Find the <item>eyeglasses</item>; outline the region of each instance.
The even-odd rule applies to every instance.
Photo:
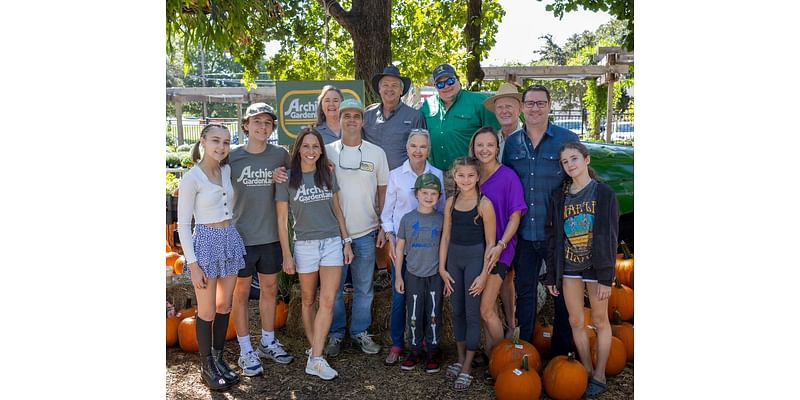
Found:
[[[440,81],[435,83],[435,87],[438,89],[442,89],[445,88],[445,85],[449,86],[453,86],[457,80],[453,77],[451,77],[444,81]]]
[[[358,154],[357,158],[355,151],[351,150],[345,150],[343,143],[340,143],[341,147],[339,157],[339,168],[346,170],[360,170],[362,161],[363,154],[361,150],[363,143],[357,147]]]
[[[524,101],[523,104],[526,108],[534,108],[534,106],[535,106],[539,108],[544,108],[548,103],[548,101]]]

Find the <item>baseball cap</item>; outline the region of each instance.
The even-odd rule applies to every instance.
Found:
[[[341,117],[341,113],[346,109],[358,109],[363,115],[364,109],[364,108],[363,104],[359,101],[355,99],[350,98],[343,101],[341,103],[339,107],[339,114]]]
[[[249,106],[248,107],[243,118],[248,120],[252,116],[264,113],[271,115],[274,120],[277,121],[277,116],[272,107],[268,104],[261,102],[257,102],[259,103],[254,103]]]
[[[449,64],[441,64],[434,68],[432,75],[434,82],[438,81],[441,77],[456,77],[456,73],[454,67]]]
[[[437,192],[441,193],[441,182],[437,176],[429,172],[425,172],[416,179],[414,187],[415,190],[421,189],[423,188],[436,190]]]

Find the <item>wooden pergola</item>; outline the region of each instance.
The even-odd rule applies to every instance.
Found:
[[[617,79],[617,75],[626,75],[629,70],[629,64],[633,63],[634,53],[625,51],[619,47],[599,47],[597,54],[593,55],[593,60],[598,65],[572,66],[537,66],[515,67],[483,67],[484,75],[484,80],[504,80],[512,83],[519,87],[523,84],[523,79],[562,80],[575,80],[596,79],[597,85],[608,85],[606,135],[605,141],[610,143],[612,131],[614,83]]]
[[[240,119],[242,115],[242,103],[264,102],[273,103],[276,101],[276,88],[274,83],[270,84],[249,90],[244,87],[202,87],[180,88],[166,88],[167,101],[175,104],[175,109],[177,128],[177,139],[178,143],[183,143],[183,117],[182,119],[183,104],[189,102],[198,102],[237,103],[237,113]]]

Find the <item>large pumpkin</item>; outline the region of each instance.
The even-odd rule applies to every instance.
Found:
[[[539,399],[541,395],[541,380],[538,373],[529,369],[529,362],[528,355],[524,355],[521,364],[518,368],[511,366],[504,369],[498,376],[496,380],[495,387],[496,398],[499,400],[520,400]]]
[[[553,330],[553,326],[547,322],[543,319],[541,323],[536,325],[534,330],[533,343],[532,343],[542,357],[546,357],[549,353],[551,344],[551,339]]]
[[[174,265],[176,261],[180,256],[180,254],[176,252],[172,251],[166,253],[166,266],[174,266]]]
[[[615,311],[611,327],[613,336],[619,338],[624,344],[626,352],[626,361],[632,362],[634,358],[634,326],[630,323],[621,321],[618,311]]]
[[[608,302],[608,312],[609,316],[613,315],[614,310],[619,310],[620,318],[623,320],[631,320],[634,315],[634,296],[633,289],[627,286],[621,284],[619,280],[615,278],[611,289],[611,293]]]
[[[622,284],[633,288],[633,283],[634,261],[633,255],[629,250],[624,241],[621,241],[620,246],[622,247],[623,253],[617,254],[615,268],[615,274]]]
[[[515,366],[520,365],[522,358],[527,354],[529,358],[529,364],[536,372],[541,371],[541,359],[535,347],[531,344],[523,340],[519,340],[519,332],[517,328],[512,339],[503,339],[494,346],[490,354],[489,371],[494,380],[498,377],[499,373],[509,365]]]
[[[613,376],[619,374],[624,370],[627,356],[626,354],[625,347],[621,340],[616,337],[612,336],[610,350],[605,370],[605,376]],[[592,361],[593,367],[597,365],[598,338],[592,338],[590,341],[590,345],[592,357]]]
[[[288,315],[288,307],[286,303],[279,300],[276,305],[275,312],[274,329],[278,329],[283,327],[287,321]]]
[[[178,330],[181,319],[176,316],[171,316],[166,318],[166,347],[170,347],[175,346],[178,342]]]
[[[186,318],[181,321],[178,328],[178,337],[180,348],[185,352],[198,352],[199,349],[196,334],[196,317],[192,316],[193,317]]]
[[[575,353],[570,353],[566,356],[562,355],[553,358],[544,370],[542,381],[545,392],[551,398],[555,400],[576,400],[582,398],[588,383],[588,373],[582,364],[575,358]]]

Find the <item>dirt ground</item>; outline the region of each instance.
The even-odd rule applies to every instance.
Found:
[[[182,352],[178,347],[166,348],[166,399],[173,399],[348,399],[457,399],[462,400],[494,398],[494,390],[491,384],[483,379],[485,367],[473,368],[474,379],[470,388],[462,392],[454,391],[453,382],[445,378],[444,366],[456,360],[455,346],[450,342],[442,346],[444,362],[440,373],[428,374],[419,365],[415,371],[403,371],[397,366],[390,367],[382,365],[391,343],[387,331],[382,329],[386,319],[378,318],[370,329],[370,333],[376,333],[374,340],[385,347],[378,355],[366,355],[357,348],[344,345],[338,357],[328,359],[331,366],[339,372],[339,377],[331,381],[325,381],[304,372],[306,358],[303,352],[308,346],[303,335],[297,333],[296,324],[292,325],[291,321],[276,333],[288,352],[296,357],[295,361],[287,366],[262,359],[265,372],[263,376],[253,377],[241,377],[241,382],[226,392],[210,392],[203,384],[199,375],[200,355]],[[617,376],[608,378],[609,388],[599,399],[633,399],[633,363],[628,363],[624,371]],[[238,373],[238,345],[234,339],[226,343],[225,358]],[[257,311],[257,301],[250,300],[250,326],[253,338],[261,332]],[[539,315],[552,316],[552,300],[548,300]],[[376,303],[379,297],[386,297],[386,293],[376,292]],[[387,311],[377,310],[374,314],[386,316]],[[548,399],[543,392],[542,399]]]

